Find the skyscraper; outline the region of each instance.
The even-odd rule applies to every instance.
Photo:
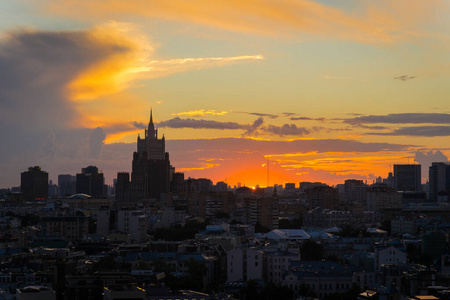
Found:
[[[63,197],[62,198],[70,196],[76,193],[76,181],[75,176],[68,174],[61,174],[59,175],[58,176],[58,186],[59,190],[58,191],[59,197]]]
[[[147,130],[145,128],[145,135],[142,139],[138,134],[137,143],[137,151],[133,153],[131,180],[129,174],[125,172],[118,173],[116,189],[116,200],[120,202],[133,202],[145,199],[159,199],[162,193],[167,193],[170,189],[171,175],[175,170],[170,164],[169,153],[165,152],[165,139],[164,134],[160,140],[158,137],[158,131],[155,127],[153,122],[152,111],[150,111],[150,119]]]
[[[29,167],[28,171],[21,173],[21,190],[24,195],[26,201],[43,200],[45,201],[48,197],[48,173],[42,170],[38,165],[34,167]]]
[[[97,166],[89,166],[83,169],[82,167],[82,172],[76,174],[76,193],[88,194],[93,197],[104,197],[104,178],[103,173],[99,173]]]
[[[408,164],[406,165],[394,165],[394,189],[397,191],[403,191],[418,192],[422,191],[421,182],[421,164]]]
[[[450,193],[450,163],[438,162],[433,162],[429,169],[429,201],[434,202],[438,201],[439,196],[447,196],[447,200]]]

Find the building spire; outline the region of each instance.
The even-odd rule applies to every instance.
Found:
[[[152,112],[152,108],[151,107],[150,114],[150,122],[148,123],[153,124]]]
[[[152,113],[152,109],[151,107],[150,114],[150,121],[148,127],[148,135],[152,138],[157,138],[157,131],[155,129],[153,121]]]

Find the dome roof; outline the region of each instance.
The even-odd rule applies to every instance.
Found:
[[[75,194],[69,197],[71,199],[80,199],[93,198],[89,195],[85,194]]]

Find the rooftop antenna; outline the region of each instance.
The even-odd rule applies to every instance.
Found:
[[[269,170],[270,171],[269,165],[270,167],[270,160],[268,156],[267,161],[267,187],[269,187],[270,182],[269,178],[270,180],[269,174],[270,174]]]

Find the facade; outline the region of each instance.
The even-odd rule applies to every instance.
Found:
[[[402,191],[419,192],[422,190],[421,183],[421,164],[408,164],[406,165],[394,165],[394,189],[397,191]]]
[[[406,250],[404,247],[405,246],[397,247],[393,245],[389,245],[384,247],[379,248],[375,248],[375,255],[374,266],[375,270],[379,270],[382,265],[396,265],[402,263],[406,263],[407,259]]]
[[[61,237],[67,240],[80,240],[88,234],[88,228],[89,222],[88,217],[84,216],[50,216],[41,218],[41,223],[43,232],[45,236],[50,237]]]
[[[410,217],[400,216],[395,216],[391,221],[391,233],[392,235],[399,234],[409,234],[414,235],[416,232],[416,225],[414,219]]]
[[[367,193],[367,197],[366,210],[371,211],[381,211],[385,209],[402,209],[402,195],[394,190],[394,189],[384,184],[376,184],[369,187]]]
[[[123,172],[118,173],[116,188],[116,200],[119,202],[135,202],[147,199],[160,199],[161,194],[170,192],[171,175],[174,171],[170,164],[169,153],[165,151],[165,139],[164,135],[160,140],[158,137],[158,130],[155,128],[151,111],[150,116],[150,121],[148,127],[145,131],[145,135],[143,139],[138,136],[137,141],[137,150],[133,155],[131,178],[129,173]]]
[[[40,201],[44,201],[48,199],[48,173],[42,170],[38,165],[34,167],[30,167],[26,172],[21,173],[21,191],[24,195],[25,201],[33,201],[37,200]]]
[[[82,169],[81,173],[76,173],[76,193],[82,194],[86,194],[91,196],[100,198],[105,196],[104,189],[105,191],[104,184],[104,178],[103,173],[99,173],[97,166],[89,166]]]
[[[118,210],[117,213],[117,230],[130,234],[132,242],[138,242],[138,243],[146,241],[146,222],[145,215],[144,211],[138,210]]]
[[[230,282],[246,281],[251,280],[263,280],[264,276],[264,251],[254,248],[244,247],[240,247],[232,250],[227,253],[227,281]]]
[[[317,186],[304,191],[307,193],[308,199],[309,209],[313,209],[319,207],[326,209],[338,209],[338,201],[339,197],[337,189],[327,186]]]
[[[443,202],[448,201],[450,190],[450,163],[437,162],[433,162],[429,169],[429,193],[428,197],[430,202]]]

